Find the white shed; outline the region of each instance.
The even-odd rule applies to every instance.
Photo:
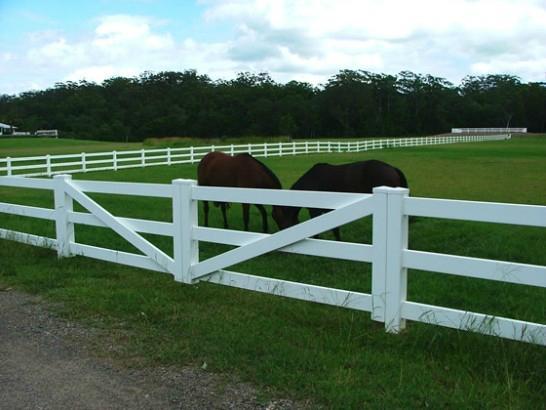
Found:
[[[0,123],[0,135],[11,135],[17,127],[2,123]]]

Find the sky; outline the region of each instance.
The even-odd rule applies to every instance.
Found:
[[[321,85],[342,69],[363,70],[379,73],[395,74],[405,70],[442,77],[457,85],[466,75],[503,74],[517,75],[523,82],[546,81],[546,0],[228,0],[0,0],[0,94],[12,94],[51,87],[57,82],[85,80],[99,83],[114,76],[134,77],[145,71],[181,71],[193,69],[214,79],[231,79],[241,72],[268,72],[275,81],[283,83],[293,80]]]

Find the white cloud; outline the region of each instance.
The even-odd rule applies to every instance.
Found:
[[[262,1],[240,0],[205,1],[209,8],[206,16],[209,21],[230,21],[239,27],[239,36],[229,53],[232,58],[244,61],[254,56],[253,65],[265,70],[276,65],[271,60],[287,57],[278,51],[285,48],[290,54],[300,56],[298,65],[305,72],[329,71],[331,75],[341,68],[356,68],[394,73],[406,69],[447,77],[457,83],[465,74],[482,73],[485,68],[517,74],[528,80],[544,80],[545,62],[537,56],[546,55],[546,18],[546,6],[543,1],[481,0],[428,0],[404,1],[388,0],[380,2],[369,0],[324,1],[320,0],[280,0]],[[529,66],[533,60],[537,66],[531,71]],[[531,47],[535,57],[528,59]]]
[[[1,77],[10,78],[9,82],[0,80],[0,92],[20,92],[31,84],[49,86],[58,81],[85,79],[99,82],[111,76],[132,76],[145,71],[196,69],[215,78],[231,78],[241,71],[267,71],[278,81],[298,80],[322,83],[341,69],[360,69],[391,74],[406,70],[444,77],[457,84],[467,74],[507,73],[521,76],[524,81],[545,81],[546,66],[546,3],[542,0],[383,0],[201,0],[205,8],[204,23],[213,28],[232,27],[221,41],[205,42],[196,37],[177,38],[168,29],[181,24],[191,26],[182,16],[173,16],[169,24],[146,16],[120,15],[103,16],[93,21],[91,28],[76,35],[51,30],[27,34],[28,51],[1,50],[0,61],[13,63],[0,66]]]

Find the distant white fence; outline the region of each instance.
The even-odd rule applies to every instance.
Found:
[[[81,173],[96,171],[117,170],[131,168],[192,163],[199,162],[202,157],[211,151],[223,151],[232,155],[240,153],[248,153],[257,157],[264,157],[294,155],[314,153],[355,152],[389,148],[411,147],[427,145],[488,141],[510,139],[510,134],[485,135],[437,136],[407,138],[385,139],[354,141],[308,141],[230,145],[218,145],[175,148],[149,149],[61,155],[50,155],[30,157],[9,157],[0,159],[0,176],[51,176],[56,174]]]
[[[188,284],[204,281],[297,299],[371,312],[372,319],[385,323],[386,331],[395,333],[404,328],[406,319],[537,344],[546,345],[546,325],[426,304],[407,299],[407,268],[546,288],[546,267],[542,266],[418,251],[408,249],[408,216],[416,216],[546,227],[546,206],[490,203],[408,197],[408,189],[379,187],[375,189],[373,195],[300,191],[229,188],[197,186],[192,180],[175,180],[170,184],[122,183],[72,180],[70,175],[59,175],[52,179],[38,179],[14,177],[0,177],[0,186],[48,190],[54,193],[54,209],[48,209],[0,202],[0,213],[45,219],[55,221],[56,237],[50,238],[0,228],[0,237],[28,244],[56,249],[59,257],[82,256],[173,274],[175,280]],[[230,266],[272,251],[277,251],[372,263],[372,290],[370,294],[269,278],[226,270]],[[333,209],[332,211],[274,234],[265,234],[204,227],[198,225],[197,202],[203,200]],[[88,196],[89,192],[96,193],[167,198],[172,201],[172,223],[116,217]],[[130,253],[78,243],[74,228],[75,223],[109,228],[131,243],[141,254]],[[312,238],[318,234],[369,215],[373,215],[373,244],[346,243]],[[199,242],[211,242],[238,246],[228,252],[199,261]],[[173,254],[169,255],[145,239],[140,232],[173,237]],[[73,211],[74,200],[84,207],[88,212]]]
[[[34,135],[37,136],[50,136],[55,137],[57,138],[59,134],[57,129],[51,129],[47,130],[38,130],[34,132]]]
[[[455,134],[462,133],[466,133],[470,134],[481,133],[527,133],[527,128],[505,128],[499,127],[497,128],[452,128],[451,132]]]

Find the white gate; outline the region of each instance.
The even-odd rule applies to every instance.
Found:
[[[79,255],[169,273],[178,281],[190,284],[205,281],[293,298],[371,312],[372,319],[385,323],[386,331],[397,332],[405,327],[405,320],[418,321],[538,344],[546,345],[546,325],[435,306],[407,300],[407,268],[546,288],[546,267],[541,266],[408,250],[408,216],[418,216],[546,227],[546,206],[505,204],[420,198],[409,198],[407,189],[382,187],[374,189],[374,195],[280,190],[202,187],[189,180],[175,180],[170,184],[147,184],[86,181],[74,181],[64,174],[51,180],[10,177],[0,177],[0,186],[22,187],[54,191],[55,210],[0,202],[0,212],[55,221],[56,238],[49,238],[0,228],[0,237],[35,245],[56,248],[60,257]],[[372,263],[371,294],[356,292],[269,278],[226,270],[231,266],[273,251],[285,252]],[[328,213],[271,235],[198,226],[197,204],[200,200],[333,209]],[[172,223],[119,217],[113,215],[88,196],[86,192],[168,198],[172,200]],[[141,254],[129,253],[77,243],[74,232],[74,224],[107,227],[119,234],[139,250]],[[351,243],[314,239],[315,235],[369,215],[373,215],[373,244]],[[199,262],[199,241],[233,245],[238,248]],[[172,258],[139,234],[148,233],[172,237],[174,252]],[[73,211],[73,200],[78,202],[90,212]]]

